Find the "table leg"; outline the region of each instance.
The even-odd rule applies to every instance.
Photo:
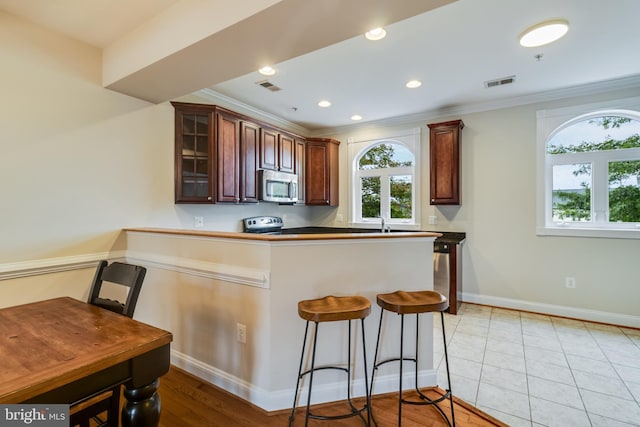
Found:
[[[159,384],[159,378],[147,385],[137,388],[127,388],[125,385],[124,394],[126,401],[122,411],[122,427],[157,427],[159,423],[161,408],[161,403],[160,396],[157,392]]]

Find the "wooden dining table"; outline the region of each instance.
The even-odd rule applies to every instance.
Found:
[[[169,371],[170,363],[170,346],[172,333],[69,297],[62,297],[0,309],[0,403],[63,404],[71,405],[117,384],[123,384],[125,400],[122,415],[122,426],[158,426],[160,413],[160,399],[157,391],[159,378]]]

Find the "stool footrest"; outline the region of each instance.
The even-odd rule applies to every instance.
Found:
[[[402,359],[398,357],[399,358],[393,358],[387,359],[377,363],[373,366],[373,369],[376,370],[381,366],[387,363],[394,362],[399,362],[400,360],[413,362],[417,364],[416,358],[412,358],[408,357],[402,358]]]
[[[312,371],[317,372],[315,371],[326,370],[337,370],[342,371],[348,374],[351,372],[348,368],[344,368],[339,366],[320,366],[322,367],[317,367],[312,370],[313,369],[310,369],[300,374],[299,378],[301,378],[308,374],[310,374]]]
[[[435,405],[449,398],[450,394],[451,394],[450,390],[446,390],[446,392],[440,397],[436,399],[431,399],[423,394],[419,389],[416,389],[417,394],[419,395],[420,401],[410,400],[402,398],[402,402],[406,404],[417,405],[431,405],[431,404]]]
[[[308,418],[320,420],[334,420],[350,418],[355,416],[359,416],[363,419],[362,414],[367,409],[366,405],[360,409],[356,408],[349,402],[349,404],[352,408],[352,412],[344,414],[333,415],[329,416],[329,415],[326,416],[314,414],[309,411]]]

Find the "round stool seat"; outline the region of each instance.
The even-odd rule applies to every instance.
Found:
[[[401,314],[410,314],[432,312],[441,312],[445,310],[449,307],[448,299],[443,295],[435,291],[426,290],[428,291],[398,291],[391,293],[377,295],[377,304],[385,310]]]
[[[319,322],[325,322],[358,319],[362,319],[370,315],[371,307],[369,300],[362,296],[346,296],[342,297],[336,296],[327,296],[322,298],[310,300],[303,300],[298,303],[298,312],[300,317],[308,321]]]

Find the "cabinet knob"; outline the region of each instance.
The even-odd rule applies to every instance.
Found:
[[[208,201],[211,201],[212,199],[211,195],[210,197],[209,195],[207,198]]]

